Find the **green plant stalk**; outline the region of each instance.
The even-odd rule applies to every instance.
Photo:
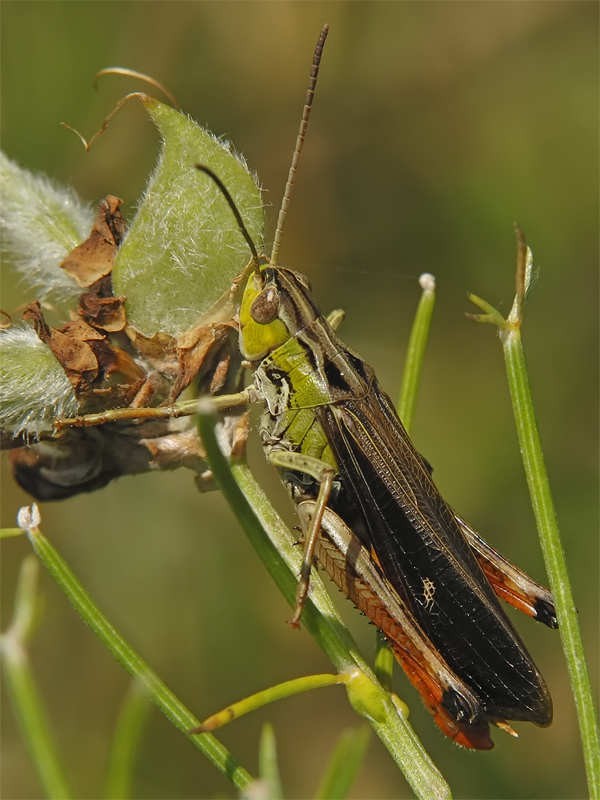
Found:
[[[15,537],[24,534],[24,532],[21,528],[15,527],[17,528],[4,528],[0,529],[0,539],[7,538]]]
[[[150,699],[147,687],[138,680],[134,679],[131,684],[122,704],[111,748],[105,785],[104,796],[107,800],[123,800],[130,797],[133,772],[142,732],[150,706]]]
[[[376,682],[369,679],[364,673],[357,671],[348,682],[347,687],[350,702],[355,711],[369,721],[374,730],[390,753],[418,798],[429,800],[436,798],[451,798],[450,788],[441,774],[432,763],[428,754],[411,727],[407,723],[408,708],[396,695],[385,692]]]
[[[368,720],[394,759],[418,798],[422,800],[451,797],[449,787],[389,694],[377,682],[372,671],[358,652],[329,597],[315,569],[311,574],[311,588],[301,621],[339,671],[353,673],[347,684],[349,699],[355,711]],[[215,480],[272,577],[291,607],[295,605],[295,596],[302,555],[294,544],[292,533],[274,510],[245,464],[237,463],[231,467],[219,448],[214,429],[215,419],[208,403],[198,415],[198,427]]]
[[[22,564],[17,591],[13,620],[10,626],[0,639],[0,652],[4,664],[6,683],[19,725],[35,769],[46,796],[58,800],[66,800],[73,795],[68,779],[60,762],[48,721],[38,692],[25,645],[30,637],[35,615],[39,566],[34,556],[29,556]]]
[[[66,563],[37,527],[27,531],[32,547],[81,617],[126,671],[146,686],[151,699],[172,723],[184,733],[199,725],[198,721],[119,634],[90,598]],[[215,766],[239,788],[244,788],[253,780],[221,743],[209,734],[201,734],[190,739]]]
[[[259,771],[260,779],[265,782],[268,787],[268,794],[266,800],[283,800],[283,790],[278,767],[276,742],[273,728],[271,724],[267,722],[263,727],[261,734],[259,749]]]
[[[393,670],[395,662],[395,658],[391,649],[384,635],[381,631],[377,630],[376,637],[376,648],[374,668],[377,679],[388,692],[391,692],[393,688]]]
[[[60,764],[48,722],[40,699],[27,655],[18,641],[6,634],[2,639],[2,649],[7,685],[19,724],[37,774],[46,795],[57,800],[63,800],[73,797],[68,780]]]
[[[275,701],[318,688],[327,687],[344,683],[349,679],[346,674],[337,675],[329,674],[318,674],[295,679],[277,684],[266,689],[246,697],[242,700],[232,704],[206,719],[200,727],[202,732],[216,730],[246,714],[263,707]]]
[[[420,277],[419,282],[423,290],[415,316],[409,339],[402,379],[400,394],[397,407],[398,414],[405,428],[409,434],[413,422],[425,353],[435,301],[435,278],[431,275],[426,273]]]
[[[545,563],[559,621],[559,629],[572,686],[579,722],[590,797],[596,800],[600,797],[600,748],[594,699],[574,600],[559,532],[535,417],[519,328],[506,325],[500,330],[512,403],[525,471]]]
[[[315,795],[316,800],[343,800],[349,792],[364,759],[369,741],[369,731],[367,727],[363,726],[357,729],[343,731],[339,738],[333,753],[330,758],[325,772]]]

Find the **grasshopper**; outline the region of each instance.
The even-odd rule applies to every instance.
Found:
[[[239,310],[240,350],[253,372],[253,384],[237,395],[219,399],[219,405],[258,401],[265,405],[259,429],[266,457],[278,470],[298,509],[305,548],[292,625],[299,625],[315,557],[342,591],[384,632],[398,661],[444,733],[459,744],[472,749],[491,749],[490,722],[516,736],[507,721],[529,721],[544,727],[552,721],[552,701],[543,678],[499,602],[499,596],[550,627],[557,627],[552,595],[486,544],[447,504],[433,482],[431,466],[417,453],[388,396],[380,387],[372,367],[341,341],[314,301],[308,280],[301,274],[276,264],[283,223],[311,108],[327,27],[323,29],[317,43],[305,106],[270,257],[260,256],[226,187],[207,166],[195,165],[216,183],[231,208],[252,255],[252,267]],[[95,424],[109,418],[96,415]],[[165,416],[177,409],[163,408]]]

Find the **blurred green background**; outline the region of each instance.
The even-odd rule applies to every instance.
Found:
[[[90,202],[117,193],[130,216],[156,157],[157,135],[138,105],[126,105],[88,154],[60,122],[64,120],[88,136],[95,132],[120,95],[143,86],[122,78],[105,78],[94,93],[90,79],[101,68],[118,64],[149,73],[168,87],[196,120],[235,142],[268,191],[272,234],[301,112],[314,43],[324,21],[331,25],[311,124],[279,260],[308,274],[323,309],[346,308],[343,337],[376,367],[383,386],[395,396],[422,271],[437,275],[438,296],[413,438],[434,469],[438,485],[451,504],[505,554],[543,582],[544,572],[520,460],[499,345],[492,329],[465,320],[470,290],[508,312],[514,291],[514,221],[521,223],[542,272],[526,312],[523,334],[538,419],[592,672],[598,674],[597,362],[598,192],[598,5],[586,2],[310,2],[5,2],[1,40],[3,149],[21,164],[72,184]],[[307,633],[293,633],[284,623],[290,613],[218,495],[198,496],[189,473],[124,478],[94,495],[42,506],[43,528],[109,618],[184,702],[200,717],[269,684],[330,668]],[[410,685],[398,674],[397,691],[411,706],[411,721],[459,798],[579,798],[586,794],[573,705],[557,634],[513,615],[548,683],[555,702],[555,723],[547,730],[521,724],[518,741],[496,732],[496,750],[480,755],[459,750],[437,731]],[[81,798],[98,798],[115,718],[129,680],[82,624],[47,574],[43,576],[45,615],[33,645],[33,660],[58,744]],[[221,738],[249,770],[256,772],[259,729],[267,718],[275,725],[287,797],[311,796],[340,729],[359,724],[340,689],[331,688],[273,706],[224,728]],[[236,792],[158,712],[152,711],[143,737],[133,795],[140,798],[233,797]],[[41,792],[3,693],[2,797],[37,798]],[[352,798],[410,798],[410,790],[375,736]],[[16,572],[29,544],[15,538],[2,544],[2,625],[10,619]],[[15,487],[4,462],[2,523],[9,526],[28,497]],[[374,650],[374,630],[345,602],[342,609],[367,654]],[[34,299],[4,276],[3,309]],[[252,459],[282,508],[281,491],[254,444]]]

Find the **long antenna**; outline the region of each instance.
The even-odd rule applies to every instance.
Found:
[[[209,176],[214,182],[223,195],[231,209],[234,215],[239,228],[250,249],[254,266],[256,272],[260,274],[259,259],[255,245],[246,227],[239,211],[230,193],[219,177],[207,166],[200,164],[195,164],[196,169],[203,172]]]
[[[315,48],[307,93],[297,140],[279,213],[270,260],[272,266],[276,265],[282,237],[283,227],[293,188],[293,183],[300,155],[303,145],[315,91],[322,53],[329,27],[326,23],[321,32]]]

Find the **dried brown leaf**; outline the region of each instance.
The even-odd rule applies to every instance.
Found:
[[[23,318],[32,320],[39,338],[47,344],[61,365],[72,384],[78,399],[89,400],[94,394],[98,402],[102,397],[105,408],[127,405],[134,397],[145,381],[146,373],[125,351],[112,346],[105,335],[89,325],[81,317],[69,322],[59,330],[49,326],[46,322],[38,301],[28,305],[23,314]]]
[[[233,430],[231,444],[231,458],[241,458],[244,456],[250,429],[249,419],[250,415],[250,411],[244,411],[235,424]]]
[[[218,352],[226,343],[231,332],[235,327],[232,322],[227,322],[198,326],[194,326],[179,337],[177,344],[177,351],[179,370],[169,396],[169,402],[173,402],[191,383],[210,359],[212,363],[216,355],[216,371],[222,371]],[[228,368],[229,362],[229,353],[226,354]],[[221,385],[225,382],[222,374],[221,379]]]
[[[113,296],[111,275],[107,275],[94,283],[87,292],[81,295],[77,312],[85,321],[93,327],[108,333],[114,333],[123,330],[127,323],[124,305],[125,296]]]
[[[63,261],[60,266],[67,274],[75,280],[80,287],[88,287],[111,272],[117,251],[123,239],[126,229],[126,224],[119,210],[119,206],[122,201],[118,198],[109,194],[101,203],[90,235],[87,240],[74,249]]]
[[[101,334],[89,326],[81,319],[66,324],[62,330],[51,328],[44,318],[38,301],[28,304],[22,316],[26,320],[32,320],[38,337],[49,347],[65,371],[77,394],[90,388],[92,383],[97,377],[99,373],[98,360],[86,337],[88,330],[90,339],[103,338]]]
[[[136,351],[155,369],[159,371],[172,380],[174,380],[178,372],[177,343],[175,338],[164,332],[158,332],[151,337],[145,337],[129,324],[126,329],[126,333]]]

